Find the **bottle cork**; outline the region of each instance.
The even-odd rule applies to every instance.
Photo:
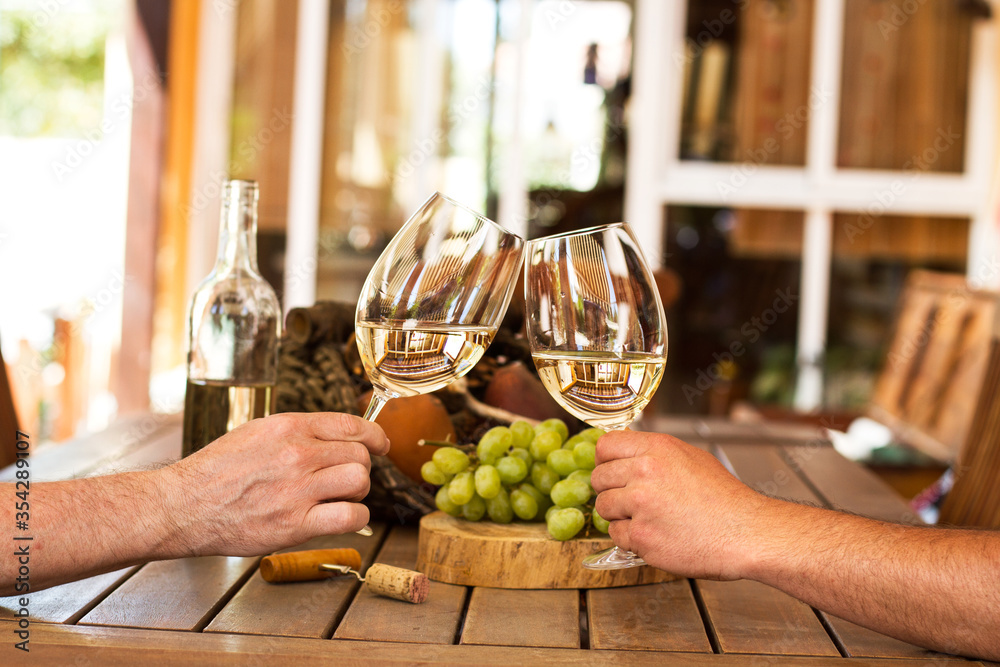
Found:
[[[369,590],[376,594],[416,604],[424,602],[429,592],[429,580],[425,574],[393,566],[377,563],[370,566],[365,575],[364,581]]]
[[[328,564],[345,565],[356,571],[361,568],[361,558],[359,552],[352,548],[337,548],[335,549],[322,549],[276,554],[265,557],[261,562],[260,567],[261,574],[264,580],[271,583],[306,581],[324,579],[339,575],[323,569],[319,565]]]

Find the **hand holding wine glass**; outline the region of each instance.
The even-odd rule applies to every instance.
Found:
[[[510,301],[523,254],[524,241],[493,222],[437,192],[405,224],[387,246],[369,274],[359,298],[356,316],[356,337],[363,365],[373,386],[373,397],[364,417],[373,421],[383,405],[391,398],[433,392],[467,373],[479,361],[498,329]]]
[[[649,402],[659,384],[666,359],[667,341],[665,318],[652,275],[635,238],[625,222],[529,241],[525,266],[526,322],[532,356],[544,386],[562,407],[588,424],[608,430],[624,430]],[[595,569],[615,569],[646,564],[637,555],[615,548],[586,558],[583,565]]]

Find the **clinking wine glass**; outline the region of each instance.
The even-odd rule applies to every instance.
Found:
[[[625,430],[647,404],[659,385],[668,351],[665,317],[652,274],[627,223],[619,223],[528,241],[525,265],[525,289],[527,333],[533,359],[546,389],[564,409],[591,425],[608,430]],[[585,557],[584,566],[593,569],[617,569],[646,565],[635,553],[614,547]]]
[[[364,418],[372,421],[390,398],[433,392],[467,373],[480,359],[494,337],[509,304],[523,256],[523,239],[444,195],[435,192],[392,238],[369,274],[359,298],[356,314],[356,339],[363,364],[374,391]]]

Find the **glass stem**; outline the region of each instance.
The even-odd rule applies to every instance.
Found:
[[[372,398],[363,417],[365,420],[374,421],[381,410],[387,402],[387,399],[380,396],[377,392],[373,392]]]
[[[365,420],[374,421],[379,413],[388,400],[382,397],[378,393],[373,391],[372,398],[363,417]],[[366,525],[362,530],[356,531],[358,535],[371,536],[373,532],[370,526]]]

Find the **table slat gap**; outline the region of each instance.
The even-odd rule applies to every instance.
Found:
[[[590,650],[590,639],[588,615],[587,594],[587,589],[579,589],[579,617],[580,649]]]
[[[813,493],[820,504],[827,509],[838,509],[814,483],[810,477],[805,472],[796,460],[792,453],[788,448],[783,446],[776,449],[784,463],[790,468],[806,487]]]
[[[851,657],[850,652],[844,644],[838,632],[833,627],[830,622],[828,617],[820,610],[812,608],[814,613],[829,636],[834,645],[843,657]]]
[[[717,628],[707,608],[696,579],[688,579],[689,584],[698,610],[705,628],[706,633],[711,647],[714,654],[722,654]]]
[[[228,603],[243,587],[258,569],[262,557],[258,557],[255,561],[253,566],[248,568],[219,598],[200,621],[191,629],[195,632],[202,632],[208,625]]]
[[[465,628],[472,596],[473,587],[466,587],[465,594],[459,620],[454,638],[452,643],[455,645],[460,645]]]
[[[136,573],[140,570],[142,566],[138,565],[129,569],[124,575],[82,607],[75,613],[63,622],[70,625],[75,625],[87,614],[127,581]]]

